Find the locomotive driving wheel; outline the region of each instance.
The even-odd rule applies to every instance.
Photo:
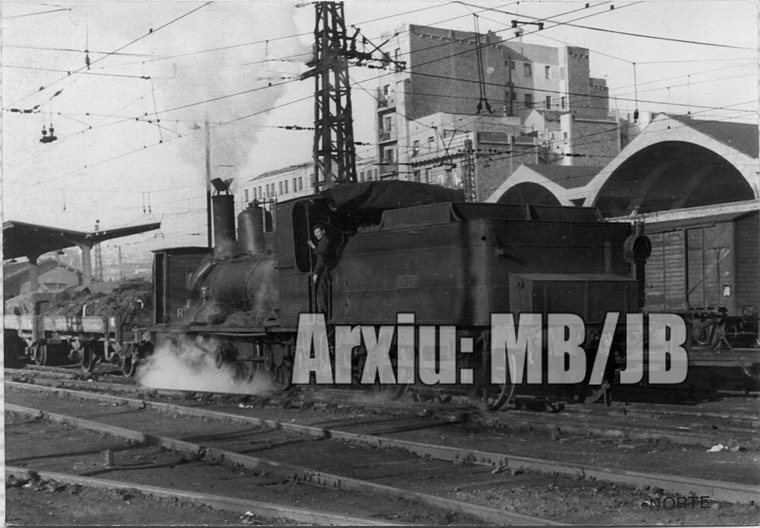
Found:
[[[497,411],[503,409],[511,400],[515,390],[515,386],[510,383],[504,384],[484,384],[486,383],[473,386],[468,389],[467,394],[470,402],[482,410],[491,411]]]
[[[386,401],[397,401],[403,398],[409,389],[410,384],[381,384],[378,378],[373,385],[363,385],[363,387],[370,387],[369,389],[378,399]],[[365,346],[359,346],[353,348],[352,355],[352,376],[354,384],[360,385],[366,361],[367,354]]]
[[[471,365],[473,372],[473,383],[467,387],[467,394],[471,403],[482,410],[491,411],[501,410],[509,404],[515,392],[515,385],[510,382],[508,366],[504,375],[507,382],[502,384],[491,383],[491,363],[486,335],[485,338],[477,340],[476,350]]]
[[[408,390],[409,386],[408,384],[383,385],[376,381],[372,388],[373,393],[380,399],[387,401],[397,401],[404,397]]]
[[[280,344],[264,344],[265,357],[264,366],[266,371],[269,375],[275,389],[279,391],[284,391],[292,388],[293,366],[293,361],[292,346]]]

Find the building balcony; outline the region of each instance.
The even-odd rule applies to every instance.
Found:
[[[386,176],[392,174],[398,173],[398,164],[395,162],[391,162],[385,161],[387,162],[382,162],[378,164],[380,168],[380,176]]]
[[[393,141],[397,140],[395,132],[385,132],[381,131],[380,133],[379,131],[379,142],[381,143],[386,142]]]
[[[389,94],[385,94],[378,88],[376,98],[378,102],[378,108],[391,108],[395,107],[395,101],[393,96]]]

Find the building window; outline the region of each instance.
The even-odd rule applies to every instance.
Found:
[[[429,136],[428,139],[428,150],[431,152],[435,150],[435,137],[433,136]]]
[[[389,85],[385,85],[383,88],[383,98],[386,99],[387,99],[389,95],[389,91],[390,87]]]
[[[546,96],[545,101],[546,110],[547,109],[551,109],[551,96]]]
[[[278,183],[278,189],[279,193],[277,194],[282,195],[283,193],[283,183],[284,182],[280,181]]]
[[[303,189],[303,179],[304,178],[300,177],[298,179],[298,185],[299,191]]]
[[[512,92],[512,101],[516,101],[517,99],[517,93],[514,89]]]
[[[396,48],[394,52],[394,60],[397,61],[399,60],[400,52],[400,48]]]
[[[419,155],[420,149],[420,147],[419,140],[414,140],[413,144],[412,155],[412,156],[416,156]]]
[[[385,116],[384,121],[384,132],[388,134],[392,133],[392,116]]]
[[[551,69],[549,65],[545,66],[545,79],[551,79]]]
[[[505,67],[507,66],[511,69],[515,69],[515,61],[507,60],[504,61],[504,65]]]
[[[393,163],[395,159],[395,149],[391,148],[385,150],[384,154],[385,154],[384,158],[386,162],[391,163]]]
[[[566,97],[562,96],[561,99],[560,106],[563,111],[566,107]]]
[[[288,194],[289,190],[288,182],[286,179],[284,182],[284,193],[287,194]]]
[[[420,182],[420,179],[421,175],[420,170],[417,170],[413,171],[413,181],[416,182]]]
[[[378,169],[374,169],[374,179],[377,180],[378,178]]]
[[[249,202],[249,191],[250,190],[246,189],[244,191],[244,200],[246,203]]]
[[[532,68],[531,63],[524,63],[524,77],[532,77]]]
[[[534,108],[533,107],[533,99],[532,94],[526,93],[524,97],[524,105],[526,109]]]
[[[425,171],[425,178],[424,183],[430,183],[432,180],[432,168],[426,168]]]
[[[359,181],[362,182],[363,182],[365,178],[365,174],[364,171],[361,171],[359,177]]]

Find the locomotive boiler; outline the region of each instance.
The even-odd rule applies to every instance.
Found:
[[[489,331],[492,313],[566,313],[578,315],[586,324],[586,345],[592,345],[607,312],[634,313],[642,308],[639,283],[646,247],[627,224],[605,222],[593,208],[464,203],[462,192],[414,182],[390,181],[340,185],[313,196],[273,204],[272,213],[254,202],[239,214],[236,234],[232,194],[214,195],[215,243],[214,251],[195,248],[174,248],[155,252],[155,322],[150,329],[153,339],[189,336],[198,347],[213,355],[218,365],[230,362],[243,377],[265,372],[280,389],[291,386],[299,314],[316,312],[315,282],[311,279],[316,259],[308,244],[315,224],[324,225],[334,253],[326,321],[329,330],[338,325],[396,325],[398,313],[413,313],[417,327],[455,325],[457,337],[471,337],[476,350],[459,361],[475,373],[473,381],[462,387],[478,405],[491,409],[502,407],[515,389],[508,384],[490,384]],[[402,396],[407,386],[375,387],[392,399]],[[367,351],[362,344],[354,349],[353,367],[359,371]]]

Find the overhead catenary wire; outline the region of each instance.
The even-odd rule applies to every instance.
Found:
[[[207,2],[202,5],[189,11],[154,29],[152,27],[149,32],[136,38],[116,49],[91,62],[91,65],[101,61],[133,44],[171,25],[205,7],[214,2]],[[18,100],[9,106],[15,106],[20,102],[47,89],[68,77],[68,76],[58,79]],[[76,74],[88,67],[85,66],[75,71]]]

